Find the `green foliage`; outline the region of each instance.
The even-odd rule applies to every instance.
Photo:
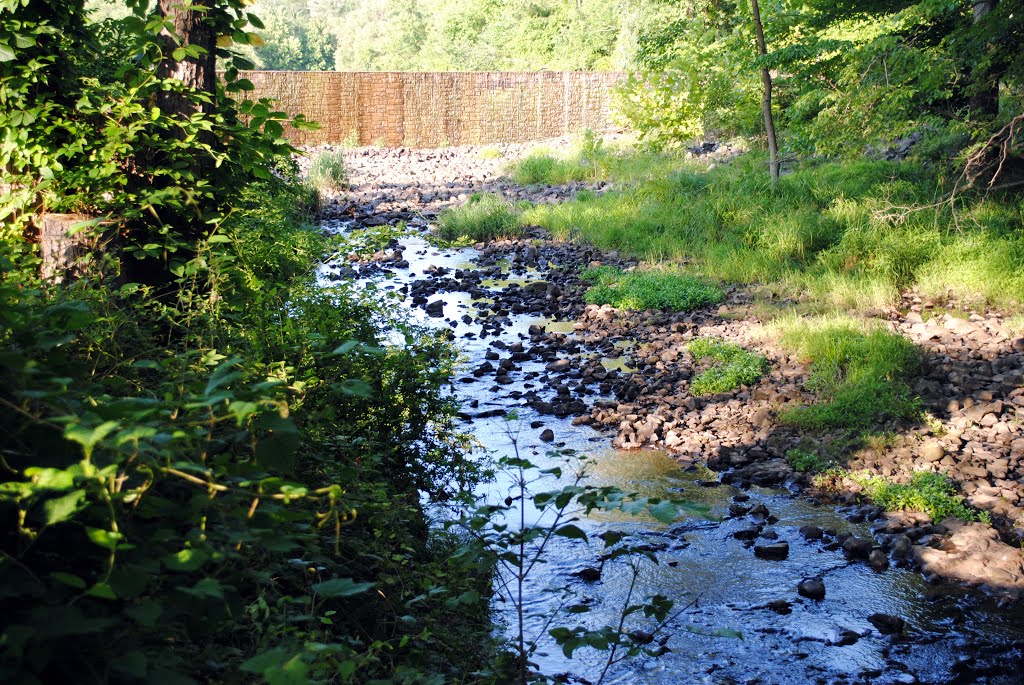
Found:
[[[825,472],[834,467],[834,462],[813,451],[797,448],[788,449],[785,455],[787,461],[793,468],[802,473],[816,474]]]
[[[703,306],[720,302],[722,298],[721,290],[705,281],[679,272],[652,270],[635,270],[627,272],[603,269],[588,272],[586,277],[596,279],[596,283],[587,291],[585,298],[587,302],[595,304],[610,304],[616,308],[636,310],[659,309],[674,311],[687,311]]]
[[[988,521],[988,514],[972,509],[956,491],[953,483],[945,474],[921,471],[914,474],[907,483],[897,483],[880,476],[871,476],[865,473],[848,474],[850,478],[863,487],[865,493],[873,502],[889,511],[912,511],[926,513],[936,522],[949,518],[956,518],[966,521]]]
[[[702,273],[725,281],[779,284],[793,293],[808,292],[821,306],[860,310],[892,305],[900,289],[916,285],[932,296],[954,297],[989,306],[1015,307],[1024,300],[1024,236],[1011,227],[1021,222],[1020,203],[1010,196],[963,197],[954,216],[948,205],[935,206],[931,199],[945,188],[935,176],[918,164],[865,161],[806,165],[783,177],[774,191],[770,186],[759,155],[748,154],[709,172],[668,155],[651,165],[648,153],[635,156],[658,172],[641,176],[630,158],[619,156],[609,169],[621,187],[606,193],[553,206],[539,205],[524,211],[523,223],[541,225],[562,239],[579,235],[603,248],[642,259],[698,262]],[[956,225],[988,227],[984,230],[956,231]]]
[[[822,401],[816,404],[784,412],[781,417],[784,421],[806,428],[840,428],[869,429],[894,420],[915,418],[920,410],[907,383],[920,364],[920,354],[910,341],[878,325],[867,324],[850,317],[832,316],[809,319],[789,318],[775,322],[772,327],[777,333],[783,346],[797,354],[812,366],[808,389],[818,394]]]
[[[515,237],[522,234],[519,219],[519,208],[498,195],[473,193],[465,205],[446,210],[439,216],[435,233],[439,239],[450,242],[461,240],[467,240],[471,242],[484,242],[502,238]]]
[[[559,159],[550,155],[530,155],[510,165],[509,172],[515,182],[524,185],[544,184],[549,185],[562,185],[577,181],[582,181],[592,177],[593,170],[577,160]]]
[[[696,396],[702,396],[732,391],[744,385],[754,385],[767,370],[767,360],[762,356],[744,349],[737,345],[711,338],[700,338],[689,343],[688,348],[692,356],[697,360],[711,359],[716,364],[695,377],[690,384],[690,392]]]
[[[314,156],[311,162],[308,174],[309,180],[313,187],[324,193],[336,193],[346,188],[348,179],[343,152],[339,151],[321,151]]]

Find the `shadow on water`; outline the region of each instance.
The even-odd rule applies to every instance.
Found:
[[[658,563],[641,561],[636,598],[662,593],[680,605],[695,604],[666,629],[668,652],[659,657],[630,660],[614,667],[605,683],[996,683],[1008,685],[1021,682],[1014,666],[1024,640],[1024,620],[1019,609],[1001,609],[984,596],[956,586],[926,583],[919,574],[895,566],[878,573],[865,564],[847,562],[841,552],[804,539],[797,530],[805,524],[870,538],[867,524],[851,524],[832,508],[817,506],[782,490],[753,487],[744,491],[718,482],[714,473],[701,469],[684,470],[662,451],[617,452],[609,448],[611,435],[572,425],[571,420],[540,415],[522,402],[523,380],[500,388],[484,381],[454,384],[459,400],[480,414],[515,411],[519,418],[510,422],[500,417],[476,418],[466,427],[493,456],[521,454],[542,468],[566,466],[565,484],[573,467],[565,462],[567,451],[588,456],[589,482],[651,497],[669,497],[706,506],[707,518],[691,517],[667,526],[650,519],[603,512],[578,522],[589,533],[589,542],[556,538],[528,580],[527,633],[537,637],[540,646],[535,660],[543,673],[566,673],[592,680],[602,671],[605,654],[584,648],[570,661],[543,631],[548,618],[565,602],[548,588],[565,587],[575,595],[571,602],[590,606],[590,613],[565,616],[560,625],[616,625],[633,576],[622,561],[601,564],[599,532],[615,529],[657,550]],[[445,292],[430,297],[443,303],[443,317],[429,317],[420,308],[410,310],[421,323],[433,319],[452,330],[470,367],[481,363],[496,340],[508,345],[527,339],[529,326],[543,325],[551,332],[573,335],[572,322],[553,322],[540,316],[513,315],[499,334],[483,339],[477,319],[461,317],[476,312],[475,299],[464,292]],[[440,250],[415,237],[403,239],[409,269],[395,269],[386,287],[395,291],[421,277],[430,266],[462,270],[478,256],[473,250]],[[773,518],[764,530],[790,545],[788,557],[780,562],[756,558],[750,544],[734,536],[750,519],[729,517],[729,505],[746,498],[745,506],[765,505]],[[890,614],[907,620],[906,636],[882,636],[867,619],[874,613]],[[510,474],[502,474],[479,493],[495,503],[516,494]],[[822,602],[800,597],[795,588],[803,578],[822,577],[827,593]],[[520,377],[544,373],[544,361],[523,361]],[[495,617],[510,626],[514,608],[496,600]],[[600,580],[588,583],[576,575],[586,567],[601,567]],[[539,439],[540,426],[552,430],[555,441],[546,444]],[[714,636],[721,629],[742,631],[743,639]],[[521,284],[544,274],[530,273],[517,280]],[[986,676],[984,668],[992,663],[1004,665]],[[554,481],[536,486],[553,490],[560,485]],[[507,286],[500,277],[492,285]],[[527,510],[528,521],[538,512]]]

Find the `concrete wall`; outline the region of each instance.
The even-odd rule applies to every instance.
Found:
[[[312,145],[356,140],[362,145],[422,147],[528,141],[568,134],[586,128],[600,130],[608,128],[611,89],[622,77],[622,73],[598,72],[436,72],[289,72],[257,71],[241,73],[256,86],[248,96],[276,98],[279,108],[292,114],[303,114],[322,125],[318,131],[287,131],[293,144]]]

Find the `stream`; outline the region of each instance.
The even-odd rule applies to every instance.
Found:
[[[629,659],[609,670],[604,683],[982,683],[1021,684],[1024,613],[1018,605],[1003,606],[979,592],[951,584],[929,583],[918,573],[894,563],[884,572],[847,558],[834,540],[845,533],[872,539],[870,522],[850,523],[844,510],[815,504],[784,489],[742,489],[720,483],[716,474],[700,467],[683,468],[667,453],[659,451],[617,451],[611,448],[612,435],[536,409],[531,394],[551,391],[544,383],[550,361],[529,355],[530,339],[541,329],[573,339],[572,321],[556,320],[541,311],[512,312],[491,307],[495,299],[479,296],[481,290],[506,297],[550,276],[546,268],[520,269],[488,259],[472,248],[441,250],[430,245],[414,231],[392,246],[396,259],[358,267],[359,278],[373,280],[381,292],[416,292],[416,282],[483,270],[472,291],[445,288],[408,307],[414,319],[450,328],[466,362],[452,384],[463,409],[464,426],[493,456],[513,455],[516,448],[540,468],[564,466],[567,450],[589,457],[589,484],[610,485],[648,497],[663,497],[705,505],[708,517],[683,518],[669,525],[619,512],[595,514],[576,523],[589,535],[589,542],[554,537],[543,564],[535,568],[526,587],[527,636],[540,635],[536,664],[545,675],[565,674],[566,682],[597,682],[608,653],[582,647],[570,660],[546,633],[546,622],[564,601],[548,587],[567,587],[590,612],[563,616],[551,626],[617,625],[633,576],[625,560],[599,563],[603,544],[596,536],[606,530],[622,531],[657,552],[658,564],[642,560],[632,600],[655,594],[667,595],[680,608],[692,604],[657,637],[667,637],[663,656]],[[754,522],[761,526],[758,544],[787,542],[788,554],[782,561],[757,557],[745,532]],[[569,361],[598,358],[612,376],[630,373],[627,340],[615,346],[628,352],[620,358],[584,350]],[[481,495],[496,503],[514,494],[511,476],[501,475],[482,489]],[[905,620],[904,634],[883,635],[869,617],[878,613]],[[510,357],[516,361],[503,381],[472,370]],[[815,576],[825,584],[825,597],[819,601],[800,595],[796,585]],[[322,266],[321,278],[326,281],[352,274],[352,263],[338,262]],[[495,600],[496,617],[511,628],[514,624],[514,608]],[[360,231],[352,222],[324,221],[328,231]],[[808,538],[799,530],[810,525],[826,530],[825,541]],[[544,483],[539,489],[550,490],[568,482],[571,465],[561,482]],[[600,578],[584,580],[579,572],[600,567]],[[748,510],[762,504],[768,512],[755,519]],[[538,513],[528,509],[526,519],[531,522]],[[626,628],[645,626],[640,618]]]

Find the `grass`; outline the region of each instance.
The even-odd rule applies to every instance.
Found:
[[[519,208],[498,195],[473,193],[465,205],[444,211],[438,218],[435,235],[443,241],[452,242],[463,240],[471,242],[484,242],[502,238],[520,236],[522,232],[519,221]]]
[[[546,154],[536,154],[525,157],[509,166],[509,173],[515,182],[522,185],[533,185],[537,184],[554,185],[561,185],[593,178],[596,176],[594,167],[579,159],[562,159]]]
[[[504,156],[500,148],[494,145],[484,147],[479,150],[478,154],[480,158],[489,160],[502,158]]]
[[[787,461],[793,468],[802,473],[810,473],[814,474],[826,472],[830,469],[835,468],[835,462],[822,456],[816,452],[799,448],[792,448],[786,452],[785,456]]]
[[[348,177],[344,162],[344,154],[340,151],[325,151],[316,154],[312,159],[308,175],[310,184],[320,192],[327,192],[336,193],[347,187]]]
[[[639,310],[649,310],[688,311],[705,305],[721,302],[722,291],[710,283],[679,271],[655,270],[640,270],[624,271],[609,267],[599,267],[584,272],[583,279],[594,284],[585,295],[586,302],[594,304],[609,304],[618,309]]]
[[[919,413],[919,406],[906,381],[921,364],[917,348],[908,340],[889,331],[879,324],[871,324],[849,316],[834,315],[809,318],[790,317],[778,320],[769,326],[783,346],[810,364],[811,375],[808,389],[818,394],[820,401],[812,405],[786,411],[780,417],[784,422],[807,429],[844,428],[863,430],[875,429],[892,420],[915,418]]]
[[[946,190],[929,170],[912,162],[858,161],[842,163],[807,163],[771,188],[761,156],[751,153],[707,171],[705,165],[667,157],[659,159],[656,173],[645,173],[637,162],[651,157],[609,155],[605,169],[618,188],[602,195],[553,206],[537,206],[524,213],[524,221],[547,228],[558,237],[582,236],[600,247],[650,261],[697,261],[703,274],[728,282],[779,284],[790,294],[808,293],[819,309],[868,310],[893,305],[900,290],[915,285],[926,297],[955,297],[967,302],[1012,309],[1024,304],[1024,234],[1018,229],[1024,219],[1024,206],[1012,197],[966,198],[953,217],[947,204],[936,208],[934,200]]]
[[[935,521],[941,521],[947,518],[956,518],[966,521],[989,521],[987,513],[978,511],[970,507],[956,491],[952,481],[944,474],[921,471],[914,474],[907,483],[897,483],[883,477],[860,473],[846,474],[855,482],[862,486],[866,495],[877,505],[889,511],[913,511],[926,513]]]
[[[717,363],[693,379],[690,384],[690,392],[696,396],[702,396],[732,391],[743,385],[751,385],[757,382],[767,370],[767,360],[762,356],[744,349],[737,345],[711,338],[701,338],[691,342],[688,347],[691,354],[696,360],[710,359]]]

